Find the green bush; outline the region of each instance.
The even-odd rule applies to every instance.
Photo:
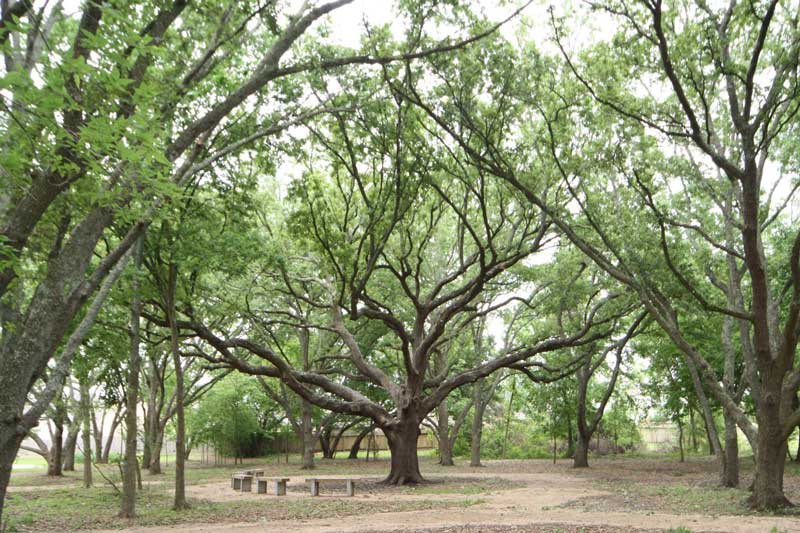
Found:
[[[222,454],[233,457],[245,457],[258,455],[263,444],[263,429],[259,421],[260,406],[259,400],[265,396],[257,387],[253,386],[253,381],[236,374],[220,382],[187,412],[187,433],[195,443],[210,443]]]
[[[552,441],[543,431],[533,428],[531,424],[513,420],[509,428],[507,442],[505,424],[484,424],[482,435],[481,457],[485,459],[525,459],[548,458],[552,457]],[[469,431],[461,431],[454,445],[454,455],[468,457],[470,453],[470,436]],[[564,443],[559,442],[559,454],[561,454]]]

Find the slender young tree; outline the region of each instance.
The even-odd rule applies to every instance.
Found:
[[[167,298],[165,303],[170,327],[170,346],[172,354],[175,376],[176,432],[175,481],[175,491],[173,508],[178,511],[188,508],[185,492],[186,433],[184,415],[184,378],[177,321],[176,302],[177,267],[175,263],[169,263]]]
[[[646,314],[640,314],[620,339],[610,343],[604,348],[596,359],[593,354],[589,353],[584,362],[575,373],[577,384],[577,444],[573,460],[573,468],[585,468],[589,467],[588,458],[589,444],[593,435],[597,430],[602,419],[607,405],[613,394],[619,375],[625,348],[630,340],[636,333],[645,318]],[[610,352],[614,352],[614,361],[610,376],[599,402],[590,417],[586,407],[590,407],[588,399],[588,389],[592,377],[605,362]],[[597,348],[593,346],[589,349]]]
[[[91,397],[87,381],[84,379],[80,381],[80,414],[82,438],[83,472],[83,484],[84,488],[91,488],[93,483],[92,476],[92,449],[91,440],[90,409]]]
[[[135,517],[136,495],[136,478],[139,470],[137,452],[138,421],[137,420],[139,381],[141,359],[140,346],[140,324],[142,304],[140,272],[142,263],[144,234],[139,239],[134,248],[134,270],[131,291],[131,301],[129,329],[130,345],[127,370],[125,418],[125,449],[123,465],[123,487],[119,517],[124,518],[131,518]]]

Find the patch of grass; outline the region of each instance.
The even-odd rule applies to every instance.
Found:
[[[11,494],[6,499],[6,515],[9,531],[70,531],[84,529],[115,529],[133,526],[167,526],[180,524],[246,521],[251,522],[332,518],[364,514],[465,507],[482,503],[480,499],[467,499],[450,501],[432,500],[392,501],[379,502],[341,498],[265,499],[225,502],[213,502],[202,500],[190,500],[191,509],[178,513],[171,509],[172,495],[169,491],[146,489],[137,495],[137,518],[132,521],[117,519],[116,514],[120,504],[119,496],[109,488],[77,489],[73,488]]]
[[[711,515],[734,514],[741,514],[747,510],[743,503],[748,495],[748,490],[716,487],[699,487],[683,485],[664,485],[658,486],[641,487],[645,495],[663,499],[667,507],[674,512],[692,513],[691,512]]]
[[[793,461],[787,461],[785,465],[785,473],[793,475],[800,475],[800,463]]]
[[[673,481],[656,484],[648,484],[625,480],[597,480],[596,485],[603,490],[612,494],[608,496],[584,498],[567,503],[562,507],[577,507],[587,510],[597,511],[603,509],[608,510],[610,506],[625,512],[629,511],[664,512],[675,514],[700,514],[708,516],[733,515],[768,516],[781,515],[800,515],[800,508],[788,508],[779,512],[760,512],[747,507],[746,500],[750,494],[748,490],[740,488],[736,489],[701,484],[697,485]]]
[[[402,490],[407,494],[417,494],[421,495],[428,494],[432,495],[441,494],[460,494],[471,495],[486,494],[495,491],[509,490],[524,487],[525,483],[499,478],[491,478],[475,479],[464,478],[460,479],[448,480],[444,483],[433,483],[406,487]]]
[[[45,471],[35,472],[27,472],[19,473],[13,470],[10,484],[11,488],[20,487],[62,486],[79,485],[82,478],[82,474],[75,472],[64,472],[63,476],[57,477],[47,476]]]
[[[24,465],[35,466],[43,468],[47,468],[47,463],[43,457],[37,456],[19,456],[14,460],[14,465]]]

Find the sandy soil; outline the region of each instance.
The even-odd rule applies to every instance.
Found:
[[[381,493],[356,493],[355,497],[367,500],[428,498],[451,499],[480,498],[483,503],[464,508],[429,511],[413,511],[348,517],[345,522],[338,520],[312,520],[304,521],[224,524],[197,524],[165,528],[136,528],[124,530],[133,533],[153,533],[157,531],[184,532],[254,532],[259,531],[304,533],[333,532],[368,533],[392,531],[493,531],[580,531],[583,526],[589,531],[658,531],[682,526],[696,532],[748,533],[753,532],[800,532],[800,519],[787,517],[723,516],[714,517],[697,514],[672,514],[648,512],[612,512],[584,511],[557,507],[579,498],[600,497],[611,494],[596,489],[587,477],[565,471],[513,473],[503,469],[470,474],[475,477],[502,478],[525,484],[523,488],[499,491],[477,496],[454,494],[421,495]],[[232,501],[244,498],[261,498],[267,505],[271,496],[233,492],[225,481],[187,487],[188,496],[215,501]],[[302,491],[290,491],[286,498],[309,498]],[[290,478],[290,485],[303,485],[303,476]],[[457,473],[454,477],[468,477],[466,473]],[[325,495],[323,486],[323,497],[342,497],[338,495]]]

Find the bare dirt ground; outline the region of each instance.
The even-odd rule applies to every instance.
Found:
[[[682,527],[694,532],[800,532],[800,516],[746,516],[720,513],[719,494],[711,492],[716,499],[704,504],[703,495],[713,490],[713,466],[706,461],[683,463],[655,460],[624,459],[595,461],[592,469],[575,471],[566,460],[554,465],[544,461],[496,461],[477,471],[457,466],[451,475],[439,469],[428,475],[434,479],[466,480],[474,479],[477,484],[488,483],[488,489],[478,494],[437,492],[436,484],[425,485],[418,490],[370,490],[371,481],[357,485],[356,498],[377,503],[388,500],[428,498],[465,500],[465,494],[480,500],[477,504],[465,507],[419,511],[389,512],[330,519],[214,524],[190,524],[172,527],[126,529],[131,533],[176,532],[250,532],[263,531],[375,533],[393,531],[437,533],[443,532],[486,533],[499,531],[522,532],[558,532],[615,533],[625,531],[662,531]],[[276,496],[232,492],[228,481],[215,481],[187,487],[188,495],[193,498],[219,502],[260,499],[267,505]],[[309,498],[305,491],[304,475],[292,475],[287,498],[296,499]],[[701,497],[700,509],[678,508],[684,492],[692,502]],[[788,492],[797,501],[798,479],[787,479]],[[323,486],[321,498],[339,498],[343,497]],[[743,491],[724,492],[726,498],[742,499]],[[731,508],[733,513],[743,508],[737,503]],[[511,485],[502,487],[502,479]]]

